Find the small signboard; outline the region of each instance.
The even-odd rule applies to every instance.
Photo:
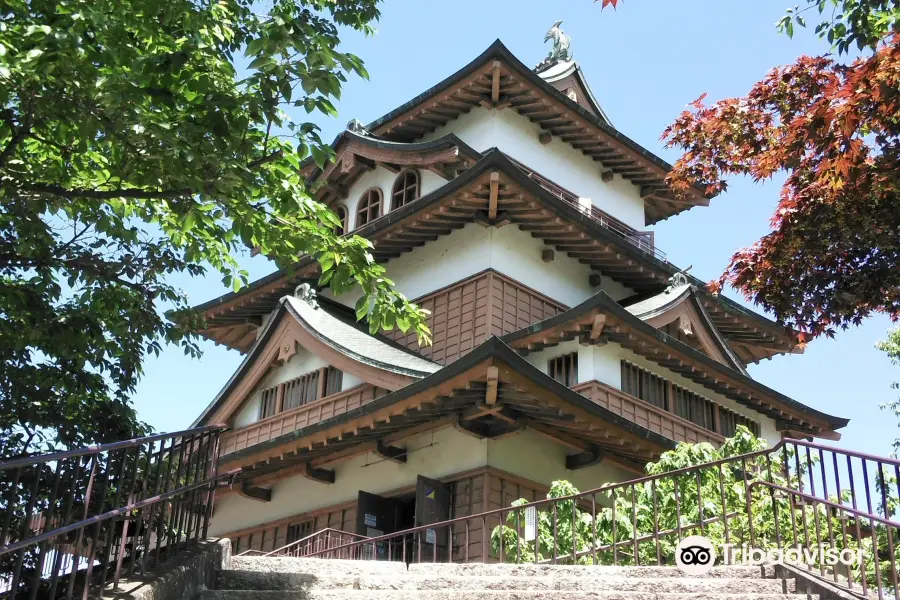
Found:
[[[537,512],[536,507],[530,506],[525,509],[525,524],[524,537],[525,541],[531,541],[536,539],[537,529]]]
[[[436,533],[434,529],[426,529],[425,535],[425,539],[426,543],[431,544],[436,544]]]
[[[364,516],[364,522],[367,527],[375,527],[377,524],[377,520],[376,516],[372,514],[366,513]]]

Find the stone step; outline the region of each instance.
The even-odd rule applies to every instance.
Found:
[[[696,578],[680,576],[666,577],[627,577],[619,575],[611,576],[600,574],[571,577],[559,574],[524,577],[505,575],[462,575],[450,576],[408,573],[400,575],[362,575],[318,577],[310,574],[296,573],[271,573],[255,571],[222,571],[216,587],[220,590],[296,590],[309,591],[335,589],[387,590],[418,590],[429,591],[452,590],[542,591],[551,590],[574,591],[582,590],[601,591],[687,592],[780,594],[785,592],[792,593],[796,590],[795,580],[735,578],[716,577],[712,578]]]
[[[402,562],[279,557],[233,557],[231,570],[276,573],[300,573],[322,577],[350,575],[388,575],[395,574],[454,576],[498,576],[523,577],[546,576],[580,577],[584,576],[653,577],[684,577],[683,573],[675,567],[641,566],[614,566],[606,565],[588,566],[516,564],[452,563],[413,563],[408,566]],[[751,579],[766,578],[771,579],[775,577],[774,567],[730,566],[714,566],[703,578],[742,578]]]
[[[577,577],[587,576],[653,578],[671,578],[686,577],[678,567],[654,566],[568,565],[530,564],[487,564],[483,563],[453,564],[418,563],[409,565],[409,574],[431,574],[445,576],[461,576],[502,575],[514,577],[554,576]],[[773,579],[776,573],[773,566],[762,567],[754,566],[728,565],[730,566],[715,566],[703,576],[703,578],[756,579]]]
[[[818,596],[746,593],[713,593],[699,592],[683,593],[638,591],[632,592],[593,590],[581,590],[565,591],[555,590],[523,591],[514,590],[500,591],[447,590],[433,591],[411,590],[339,590],[305,591],[214,590],[205,590],[199,600],[797,600],[803,598],[807,600],[819,600]]]

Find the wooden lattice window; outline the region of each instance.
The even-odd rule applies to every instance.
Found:
[[[342,389],[342,371],[333,367],[327,367],[325,370],[325,382],[324,395],[327,396],[340,392]]]
[[[721,434],[725,437],[732,437],[735,433],[738,425],[744,425],[756,436],[760,436],[760,425],[751,419],[727,409],[720,407],[719,414],[721,429]]]
[[[277,411],[277,386],[262,391],[261,400],[259,410],[259,420],[275,415]]]
[[[364,193],[359,202],[357,211],[356,228],[361,227],[381,216],[382,198],[381,190],[377,188],[372,188]]]
[[[419,188],[419,176],[417,172],[413,170],[405,170],[396,179],[392,189],[391,208],[392,211],[418,198],[420,193]]]
[[[623,360],[621,366],[622,391],[665,410],[669,410],[669,382],[665,379],[633,364]]]
[[[568,387],[572,387],[578,383],[578,357],[577,352],[564,355],[548,361],[548,374],[557,381]]]
[[[317,370],[287,382],[284,384],[284,410],[289,410],[314,401],[318,398],[318,394],[320,371]]]
[[[674,403],[675,413],[680,417],[711,431],[716,431],[715,419],[716,407],[715,403],[695,393],[678,386],[673,386]]]
[[[340,227],[335,229],[335,235],[343,235],[349,231],[348,224],[348,209],[343,205],[341,205],[336,208],[335,212],[341,223]]]

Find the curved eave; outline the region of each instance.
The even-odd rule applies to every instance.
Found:
[[[794,415],[801,419],[818,425],[824,431],[833,431],[847,425],[850,420],[824,413],[786,396],[660,331],[629,312],[602,291],[581,304],[553,317],[503,337],[504,341],[513,347],[526,348],[530,340],[549,331],[555,331],[587,314],[595,311],[611,316],[635,332],[643,334],[644,339],[660,348],[671,348],[693,363],[700,365],[707,370],[732,379],[748,392],[762,397],[775,408],[788,415]],[[741,396],[715,390],[757,411],[767,413],[759,407],[749,402]],[[779,419],[777,415],[771,414],[772,418]]]
[[[526,90],[522,94],[533,92],[555,104],[561,114],[540,122],[541,126],[565,140],[566,135],[557,128],[576,125],[577,129],[586,131],[592,129],[603,139],[603,147],[596,151],[588,151],[580,142],[575,147],[646,190],[645,205],[649,207],[646,222],[652,224],[697,205],[707,205],[710,197],[703,188],[692,188],[689,199],[675,200],[664,181],[672,166],[610,125],[602,114],[597,114],[573,101],[540,77],[515,57],[498,39],[476,59],[443,81],[394,110],[371,123],[367,128],[379,135],[413,139],[454,119],[430,114],[421,131],[412,130],[414,120],[420,118],[439,95],[438,102],[442,102],[465,87],[480,84],[472,79],[488,76],[496,63],[510,71],[517,81],[524,82]],[[476,93],[468,108],[460,109],[460,114],[491,99]],[[525,115],[521,107],[513,102],[512,109]],[[536,122],[537,115],[531,110],[528,118]],[[552,123],[553,119],[566,122]],[[472,98],[473,94],[467,92],[467,97]]]
[[[514,187],[511,197],[521,192],[546,209],[547,215],[577,227],[574,243],[584,244],[585,238],[610,249],[610,255],[595,263],[575,253],[574,257],[641,293],[656,293],[664,289],[670,277],[679,272],[679,268],[648,253],[603,226],[582,210],[561,199],[531,179],[499,150],[491,149],[472,167],[436,190],[409,203],[352,232],[375,242],[375,257],[380,262],[386,262],[394,256],[410,251],[432,239],[472,222],[488,206],[485,199],[483,209],[473,208],[464,215],[450,217],[447,206],[454,201],[454,195],[471,192],[474,186],[482,186],[491,172],[501,173],[501,186]],[[292,291],[295,285],[307,278],[314,284],[317,275],[317,264],[307,256],[289,270],[275,272],[235,293],[229,293],[194,308],[206,316],[209,326],[204,335],[218,342],[246,351],[247,347],[228,340],[225,336],[232,335],[227,327],[260,317],[274,310],[280,297]],[[512,222],[553,246],[565,249],[572,235],[553,232],[554,222],[547,225],[531,224],[513,215]],[[446,224],[447,230],[400,247],[400,241],[421,222],[427,222],[433,231],[444,217],[455,220]],[[779,326],[748,310],[754,321],[746,328],[753,336],[752,330],[777,331]],[[737,305],[723,296],[712,298],[697,279],[692,279],[706,300]],[[243,339],[252,341],[252,332],[247,332]],[[710,315],[717,327],[721,327],[715,315]]]
[[[452,133],[427,142],[402,142],[390,141],[346,131],[338,136],[333,144],[335,160],[321,169],[314,164],[304,163],[308,184],[316,191],[317,197],[322,197],[324,188],[335,187],[330,196],[337,199],[365,172],[380,164],[394,169],[413,168],[430,168],[450,179],[456,169],[463,169],[476,163],[482,155]]]

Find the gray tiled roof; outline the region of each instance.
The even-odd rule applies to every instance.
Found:
[[[349,322],[325,307],[293,296],[287,296],[282,299],[289,311],[309,332],[334,349],[363,363],[385,370],[405,375],[421,378],[438,371],[442,366],[380,338],[371,335],[358,324]]]

